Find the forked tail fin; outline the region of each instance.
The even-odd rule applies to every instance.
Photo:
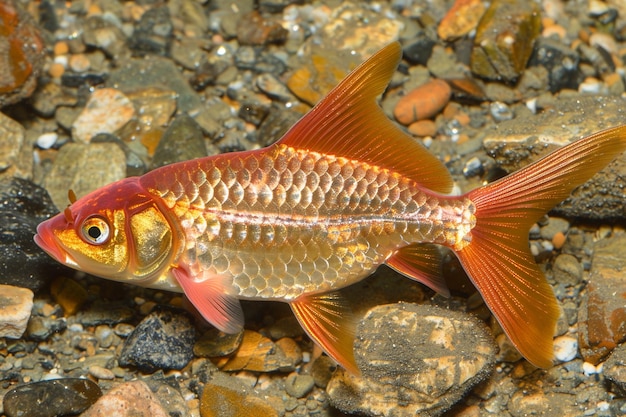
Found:
[[[626,150],[626,125],[602,131],[568,145],[519,171],[467,194],[476,207],[476,224],[471,233],[471,242],[456,253],[464,268],[510,339],[523,356],[534,365],[545,368],[552,366],[553,348],[552,341],[559,310],[553,291],[535,262],[528,247],[528,233],[531,226],[549,210],[567,197],[574,188],[582,184]]]

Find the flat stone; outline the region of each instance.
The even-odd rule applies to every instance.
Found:
[[[242,342],[235,354],[219,367],[221,370],[226,371],[249,370],[247,371],[267,372],[278,371],[286,372],[295,370],[295,366],[301,361],[301,353],[299,356],[289,355],[282,349],[280,344],[276,343],[256,332],[249,330],[244,330]]]
[[[88,379],[70,378],[61,378],[61,379],[42,381],[19,386],[6,393],[3,400],[4,412],[7,417],[41,417],[75,415],[80,414],[94,403],[102,394],[97,384]]]
[[[93,143],[89,145],[76,143],[66,143],[59,151],[52,168],[44,180],[44,185],[57,208],[62,211],[68,204],[68,190],[73,190],[78,197],[82,196],[103,186],[126,177],[126,157],[123,150],[117,145],[113,143]]]
[[[169,415],[164,409],[157,396],[153,394],[147,384],[142,381],[132,381],[118,385],[100,398],[97,402],[81,415],[83,417],[105,417],[109,416],[126,417],[168,417]]]
[[[604,363],[602,373],[608,380],[615,384],[626,394],[626,345],[620,345],[615,349]]]
[[[622,97],[577,95],[569,98],[557,98],[551,106],[536,114],[520,117],[497,124],[487,131],[483,141],[484,148],[494,157],[501,168],[508,172],[513,172],[530,163],[575,140],[604,129],[626,123],[625,101]],[[626,197],[623,191],[626,177],[626,158],[623,154],[617,160],[572,193],[568,199],[554,210],[554,214],[568,218],[582,218],[600,220],[623,218],[626,211]]]
[[[200,404],[200,417],[241,417],[248,416],[263,417],[278,417],[276,410],[268,403],[257,396],[246,394],[238,390],[212,383],[209,383],[204,386]]]
[[[96,89],[90,97],[84,109],[75,121],[72,130],[72,135],[75,140],[88,144],[95,135],[102,133],[114,134],[128,123],[132,119],[135,114],[135,110],[130,100],[121,91],[111,88]]]
[[[347,413],[360,413],[370,416],[423,415],[434,416],[440,415],[461,399],[469,389],[489,376],[495,362],[495,344],[485,325],[473,316],[431,306],[400,303],[375,307],[369,310],[358,326],[355,344],[355,359],[362,373],[360,377],[349,374],[341,368],[333,376],[326,389],[334,406]]]
[[[18,339],[23,335],[30,317],[33,304],[33,292],[26,288],[22,288],[6,285],[0,285],[0,337],[5,337],[14,339]]]
[[[626,278],[623,273],[623,261],[626,257],[626,234],[622,233],[599,241],[594,245],[592,263],[587,290],[583,295],[578,317],[580,350],[584,360],[596,365],[606,358],[617,345],[626,341],[626,306],[623,301],[626,296]]]
[[[221,357],[229,355],[235,351],[241,344],[243,336],[243,331],[235,334],[227,334],[218,330],[219,329],[212,328],[203,334],[196,342],[193,349],[195,356],[202,357]]]
[[[124,344],[119,360],[120,366],[135,366],[145,372],[153,372],[159,369],[183,369],[193,357],[193,345],[195,341],[195,331],[189,316],[182,312],[166,309],[157,309],[143,320],[133,331]]]
[[[124,61],[121,66],[113,71],[106,83],[106,86],[120,89],[125,92],[129,92],[140,88],[151,87],[164,88],[175,91],[178,95],[177,105],[178,109],[185,113],[194,114],[200,110],[202,106],[202,102],[199,96],[191,87],[188,81],[182,74],[172,60],[154,55],[149,55],[142,59],[129,59]]]
[[[193,118],[186,114],[182,114],[174,119],[174,120],[164,133],[155,150],[152,164],[154,168],[174,163],[207,156],[207,151],[201,127]]]
[[[480,19],[485,11],[485,7],[481,0],[456,0],[439,24],[437,28],[437,32],[440,38],[446,41],[453,40],[464,36],[476,28]]]
[[[540,33],[541,23],[541,14],[535,3],[522,0],[494,0],[482,17],[476,31],[471,57],[471,68],[473,73],[481,77],[493,80],[501,80],[507,82],[515,82],[522,73],[533,50],[534,41]]]

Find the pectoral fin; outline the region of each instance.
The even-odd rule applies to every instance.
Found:
[[[332,358],[348,371],[356,376],[360,374],[353,355],[353,344],[355,335],[356,323],[352,313],[345,300],[337,293],[303,296],[289,304],[299,322],[309,336],[313,340]]]
[[[243,312],[239,300],[227,292],[227,287],[222,276],[204,276],[196,278],[188,268],[179,267],[172,270],[175,277],[187,297],[205,319],[218,329],[226,333],[232,334],[237,333],[242,330],[244,321]]]
[[[436,246],[429,244],[414,244],[400,249],[390,258],[386,262],[387,265],[398,272],[427,286],[443,296],[449,297],[450,293],[441,272],[442,258],[441,254]]]

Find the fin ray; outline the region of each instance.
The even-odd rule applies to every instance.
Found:
[[[222,277],[218,276],[204,277],[200,280],[196,280],[192,274],[187,268],[178,267],[171,270],[183,290],[188,299],[206,320],[218,329],[226,333],[233,334],[240,332],[242,330],[244,321],[241,305],[237,298],[228,294]]]
[[[438,293],[449,298],[450,293],[443,277],[441,268],[442,262],[442,258],[441,253],[435,245],[427,244],[413,244],[400,249],[391,257],[386,262],[387,265],[396,271],[427,286]]]
[[[546,212],[568,196],[573,189],[584,182],[626,150],[626,125],[596,133],[568,145],[519,171],[486,186],[469,192],[467,196],[476,206],[476,226],[471,230],[471,242],[456,253],[466,271],[510,339],[523,356],[536,366],[546,368],[552,365],[554,331],[559,314],[559,308],[552,289],[536,264],[528,246],[528,229]]]
[[[291,308],[300,324],[309,336],[333,359],[352,374],[356,375],[360,373],[355,361],[353,351],[353,344],[355,336],[356,322],[351,311],[346,302],[338,293],[326,293],[328,294],[309,295],[301,297],[290,303]]]
[[[288,131],[277,144],[344,157],[365,162],[395,171],[436,192],[449,193],[453,185],[451,176],[445,166],[432,154],[416,141],[405,133],[386,116],[375,100],[384,92],[401,58],[401,46],[395,41],[379,51],[355,69],[321,101]]]

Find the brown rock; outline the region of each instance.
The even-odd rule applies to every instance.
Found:
[[[237,35],[239,42],[243,45],[263,45],[271,43],[283,43],[287,38],[288,31],[282,27],[279,23],[264,19],[258,11],[252,11],[241,18],[238,26]]]
[[[0,108],[19,101],[31,95],[36,86],[36,80],[42,66],[44,50],[44,44],[38,28],[28,13],[22,9],[17,2],[10,0],[0,0],[0,69]]]
[[[523,0],[494,0],[481,19],[477,30],[471,57],[471,69],[474,74],[487,79],[514,82],[521,75],[532,52],[534,42],[540,32],[541,22],[540,12],[534,2]]]
[[[50,290],[52,295],[64,310],[67,315],[73,315],[78,312],[87,300],[88,296],[87,290],[82,286],[72,279],[64,277],[59,277],[52,282]]]
[[[5,337],[15,339],[19,339],[25,331],[30,317],[33,304],[33,292],[29,289],[6,285],[0,285],[0,337]]]
[[[481,0],[457,0],[444,17],[437,28],[437,32],[440,38],[447,41],[453,40],[461,37],[467,34],[471,31],[476,28],[480,19],[485,11],[485,6]]]
[[[143,381],[133,381],[125,383],[119,385],[100,398],[94,405],[81,415],[83,417],[107,417],[111,416],[124,417],[167,417],[168,415],[157,398]]]
[[[431,120],[425,119],[427,120],[420,120],[413,123],[408,126],[408,131],[414,135],[422,137],[430,136],[434,136],[437,132],[437,127],[435,122]]]
[[[261,372],[284,371],[291,371],[295,370],[295,365],[301,361],[301,354],[298,355],[297,348],[291,349],[290,347],[288,354],[281,347],[291,345],[282,338],[280,344],[276,343],[256,332],[248,330],[244,330],[242,341],[236,353],[225,363],[221,366],[221,370],[228,371],[244,370]]]
[[[616,346],[626,340],[626,306],[624,302],[626,295],[626,277],[623,272],[624,264],[626,257],[626,234],[620,234],[597,242],[594,246],[594,252],[587,290],[583,297],[583,302],[579,311],[579,342],[581,354],[586,361],[596,365],[602,361]]]
[[[260,398],[251,395],[247,395],[239,391],[216,384],[209,383],[204,386],[200,404],[200,413],[201,417],[246,417],[250,416],[267,417],[278,417],[278,413],[266,402]]]
[[[435,115],[444,108],[450,99],[451,89],[447,82],[437,79],[428,82],[416,88],[400,99],[396,105],[394,111],[394,115],[397,120],[404,125],[408,125],[419,120],[427,119]]]

